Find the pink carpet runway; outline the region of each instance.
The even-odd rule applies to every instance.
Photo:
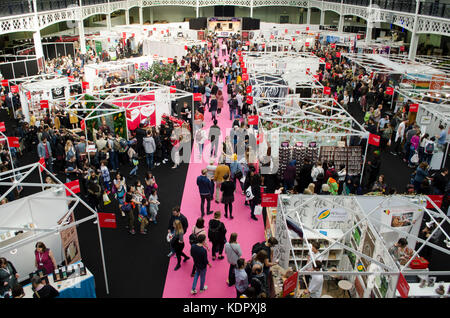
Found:
[[[228,277],[229,264],[224,251],[224,259],[212,261],[211,256],[211,251],[208,251],[208,259],[213,267],[207,269],[206,280],[207,290],[191,296],[190,292],[192,287],[193,279],[190,275],[193,265],[192,258],[186,262],[182,262],[181,267],[177,272],[173,270],[177,262],[176,257],[172,257],[169,264],[163,296],[165,298],[233,298],[237,296],[234,286],[230,287],[225,283]],[[231,233],[236,232],[245,259],[251,259],[251,248],[253,244],[264,240],[264,231],[262,217],[257,215],[258,221],[252,220],[250,216],[250,208],[244,205],[245,199],[239,184],[237,182],[235,194],[235,200],[233,204],[233,220],[224,218],[224,205],[211,200],[211,211],[222,211],[222,220],[227,230],[226,238],[228,240]],[[190,246],[188,238],[191,233],[197,219],[201,216],[200,205],[200,197],[196,180],[203,170],[208,164],[211,145],[207,142],[204,147],[202,160],[198,160],[198,146],[194,146],[186,178],[181,208],[181,213],[185,215],[190,223],[184,238],[185,242],[185,254],[190,255]],[[223,90],[224,98],[222,113],[216,117],[222,133],[219,144],[219,150],[221,151],[221,144],[231,127],[232,122],[229,118],[228,98],[225,84]],[[205,115],[204,128],[207,132],[212,124],[211,113],[206,110]],[[213,214],[205,216],[205,226],[207,231],[209,220],[213,218]],[[200,278],[196,286],[199,291]],[[216,159],[216,164],[220,156],[220,152]],[[210,249],[212,245],[208,240]]]

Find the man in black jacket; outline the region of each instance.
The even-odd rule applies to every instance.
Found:
[[[207,236],[200,234],[197,238],[197,244],[192,245],[191,250],[191,255],[193,259],[194,263],[195,273],[194,279],[191,291],[191,294],[196,294],[197,292],[196,287],[199,275],[200,277],[200,292],[206,291],[207,287],[205,284],[207,266],[212,266],[208,261],[207,252],[203,245]]]
[[[173,234],[174,232],[174,221],[179,219],[181,223],[185,234],[187,231],[188,225],[188,221],[186,217],[180,212],[180,208],[179,206],[175,206],[172,210],[172,215],[169,221],[168,232]],[[171,248],[171,251],[168,256],[168,257],[172,257],[170,256],[174,255],[174,252]]]
[[[43,283],[41,278],[37,276],[34,276],[31,281],[33,288],[34,291],[33,298],[54,298],[58,296],[59,296],[59,292],[55,288],[50,285],[47,285]]]
[[[137,148],[139,157],[143,157],[144,153],[143,144],[143,138],[146,137],[146,132],[142,127],[144,126],[141,124],[138,125],[140,126],[136,129],[135,133],[136,131]]]

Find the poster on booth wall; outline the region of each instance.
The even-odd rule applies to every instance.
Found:
[[[391,236],[389,235],[385,236],[384,238],[389,249],[400,237],[400,234],[391,229],[397,229],[415,236],[419,234],[421,224],[423,215],[423,209],[413,207],[409,206],[405,206],[401,207],[386,208],[382,209],[381,214],[381,222],[387,226],[382,226],[380,232],[383,233],[389,232],[393,232]],[[416,240],[411,239],[407,239],[408,243],[408,247],[415,249]]]
[[[77,262],[81,260],[81,256],[78,238],[76,226],[69,228],[60,232],[61,239],[61,243],[64,255],[65,261],[66,266]],[[73,211],[69,216],[64,216],[61,220],[57,221],[60,226],[62,224],[67,225],[75,222]]]

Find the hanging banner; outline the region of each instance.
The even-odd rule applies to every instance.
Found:
[[[77,262],[81,260],[81,256],[78,237],[77,232],[77,227],[73,226],[60,232],[61,239],[61,243],[63,248],[66,266]],[[65,217],[58,221],[58,224],[68,225],[75,222],[73,211],[67,219]]]
[[[243,61],[243,57],[241,54],[239,57],[239,62],[242,63]]]
[[[331,88],[326,86],[323,88],[323,91],[324,95],[330,95],[331,93]]]
[[[336,208],[332,209],[324,209],[326,210],[320,209],[320,210],[317,215],[317,220],[320,221],[324,220],[328,221],[341,222],[346,222],[348,218],[348,213],[346,209],[340,208]]]
[[[274,35],[272,34],[270,37],[270,39],[274,39]]]
[[[2,79],[1,84],[3,87],[7,87],[9,84],[8,80],[3,80]]]
[[[306,68],[306,74],[309,74],[310,72],[310,68]]]
[[[336,44],[335,43],[331,43],[331,48],[335,49],[336,48]]]
[[[257,115],[251,115],[253,116],[248,116],[248,124],[251,125],[258,125],[259,116]]]
[[[326,63],[326,69],[331,69],[331,63]]]
[[[409,108],[409,112],[412,112],[417,113],[418,111],[419,104],[417,103],[412,103],[414,104],[410,104]]]
[[[250,85],[246,87],[246,93],[249,94],[252,92],[252,86]]]
[[[240,65],[241,68],[244,68],[245,67],[245,63],[243,62],[241,62]]]
[[[298,272],[295,272],[294,274],[284,281],[283,286],[283,297],[285,297],[294,292],[297,287],[298,276]]]
[[[305,42],[305,47],[309,47],[309,42]]]
[[[18,93],[19,91],[19,86],[15,85],[14,85],[10,87],[11,93]]]
[[[31,100],[31,92],[27,91],[25,94],[28,100]]]
[[[80,121],[80,128],[83,130],[85,130],[85,120],[84,119]]]
[[[82,88],[84,89],[88,89],[89,87],[89,82],[82,82]]]
[[[171,85],[170,88],[170,93],[176,93],[176,86],[175,85]]]
[[[405,46],[400,46],[400,50],[401,52],[405,51]]]
[[[242,55],[242,51],[238,50],[237,53],[238,56],[240,57]]]
[[[5,132],[6,131],[5,122],[0,122],[0,132]]]
[[[242,68],[242,73],[245,74],[247,73],[247,68],[243,67],[245,68]]]
[[[173,58],[168,58],[168,62],[169,64],[173,64],[174,60],[173,62]]]
[[[320,63],[325,63],[325,58],[320,58],[318,59],[322,62]]]
[[[261,206],[264,207],[277,207],[278,201],[278,194],[267,193],[263,193],[261,196]]]
[[[253,96],[247,96],[246,101],[247,104],[252,105],[253,103]]]
[[[40,103],[40,108],[43,109],[47,109],[49,108],[49,104],[48,100],[41,100]]]
[[[309,31],[311,29],[308,27],[306,27],[306,31]]]
[[[370,133],[369,135],[368,142],[370,145],[379,146],[380,142],[380,136],[379,136],[375,134]]]
[[[46,168],[45,159],[46,158],[41,157],[43,158],[40,158],[38,162],[39,162],[40,166],[39,167],[40,172],[41,172],[45,169],[42,168]]]
[[[263,141],[263,133],[262,131],[257,134],[257,139],[256,141],[257,145],[262,143]]]
[[[99,225],[103,228],[116,228],[116,218],[114,213],[98,213]]]
[[[285,33],[287,34],[288,33],[288,29],[285,29]]]
[[[402,298],[408,298],[410,287],[408,283],[402,273],[400,273],[397,286],[397,290]]]
[[[17,137],[7,137],[8,142],[9,146],[9,147],[13,147],[18,148],[20,147],[19,138]]]
[[[65,186],[71,190],[75,194],[80,192],[80,184],[78,179],[75,180],[70,182],[65,183]],[[71,196],[71,194],[66,188],[66,194],[67,196]]]
[[[394,88],[392,87],[387,87],[385,92],[386,92],[387,95],[391,95],[391,97],[394,93]]]
[[[341,58],[341,52],[336,52],[336,56],[337,58]]]
[[[317,74],[313,75],[313,76],[315,80],[315,81],[319,81],[319,76],[320,75]]]
[[[247,81],[249,78],[248,73],[244,73],[246,74],[242,74],[242,81]]]
[[[299,32],[297,29],[296,34],[300,34],[300,30]]]
[[[250,44],[251,46],[250,41],[246,41],[245,44],[246,46],[250,46]]]

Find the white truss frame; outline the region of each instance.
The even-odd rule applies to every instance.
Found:
[[[67,216],[71,214],[78,205],[84,206],[93,214],[89,216],[72,223],[68,224],[63,223],[50,228],[34,228],[33,232],[39,232],[39,234],[26,238],[4,248],[0,248],[0,252],[4,253],[24,245],[28,243],[42,239],[48,236],[53,235],[67,229],[71,228],[88,221],[96,220],[99,239],[101,256],[107,294],[109,294],[109,288],[106,267],[106,263],[104,257],[104,250],[98,213],[86,203],[52,173],[39,163],[33,163],[8,171],[0,173],[0,185],[10,187],[7,191],[0,196],[0,201],[16,188],[19,187],[42,188],[43,192],[45,187],[58,188],[69,192],[72,197],[66,196],[60,199],[67,201],[67,204],[75,202],[73,206],[68,210]],[[40,183],[29,183],[25,182],[28,176],[36,170],[39,172],[40,179]],[[31,231],[24,227],[4,227],[0,226],[0,230],[16,230]],[[48,184],[43,182],[43,171],[57,184]],[[18,174],[23,176],[19,180],[15,179]],[[14,177],[15,183],[9,180]]]

